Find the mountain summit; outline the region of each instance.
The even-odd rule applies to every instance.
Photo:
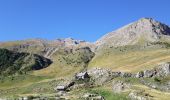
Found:
[[[137,21],[128,25],[124,26],[124,27],[117,30],[109,33],[107,34],[97,41],[96,40],[96,45],[99,46],[107,45],[112,46],[120,46],[129,45],[133,45],[137,43],[142,43],[155,42],[163,40],[170,40],[166,37],[169,37],[170,33],[170,28],[169,26],[155,20],[151,18],[142,18]]]

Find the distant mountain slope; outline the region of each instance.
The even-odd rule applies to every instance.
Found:
[[[114,46],[118,46],[131,45],[140,44],[144,45],[151,42],[165,41],[168,42],[170,41],[170,27],[166,25],[154,20],[155,19],[149,18],[143,18],[135,22],[125,26],[124,27],[117,30],[109,33],[104,36],[96,42],[96,45],[99,47],[103,47],[103,46],[107,47]]]
[[[35,54],[23,53],[19,53],[7,50],[8,49],[0,49],[0,75],[11,75],[17,73],[24,73],[28,71],[37,70],[47,67],[51,64],[51,61],[50,60]]]
[[[59,39],[48,41],[50,40],[36,39],[32,39],[17,41],[6,42],[0,43],[0,48],[4,48],[14,51],[21,52],[25,52],[37,54],[41,55],[45,57],[50,58],[55,52],[61,48],[71,48],[69,49],[76,48],[87,47],[87,46],[91,48],[93,48],[94,45],[91,43],[79,40],[75,40],[71,38],[68,38],[64,39]]]

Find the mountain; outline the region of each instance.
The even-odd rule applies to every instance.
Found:
[[[74,49],[83,47],[87,47],[87,46],[91,48],[92,50],[94,47],[95,46],[91,43],[85,41],[72,39],[73,38],[68,38],[64,39],[49,40],[37,39],[33,39],[23,40],[17,41],[5,42],[0,43],[0,48],[4,48],[14,51],[21,52],[25,52],[37,54],[41,55],[45,57],[50,58],[53,54],[54,53],[59,49],[62,48],[67,48]]]
[[[142,100],[169,100],[170,96],[170,51],[170,27],[151,18],[142,18],[135,22],[107,34],[93,44],[88,42],[71,38],[50,40],[36,39],[30,39],[17,41],[3,42],[0,43],[0,99],[18,100],[29,99],[27,100],[42,99],[48,99],[46,100],[56,99],[85,100],[83,99],[93,100],[91,99],[100,100]]]
[[[10,75],[18,73],[27,73],[28,71],[39,70],[47,67],[52,63],[51,60],[45,58],[41,56],[35,54],[23,53],[19,53],[7,50],[8,49],[0,49],[0,75]]]
[[[151,18],[142,18],[137,21],[127,25],[115,31],[109,33],[103,36],[101,39],[97,40],[95,44],[97,48],[95,51],[95,56],[92,60],[89,65],[90,69],[92,67],[102,67],[111,69],[117,71],[123,71],[134,72],[150,68],[162,62],[163,61],[167,61],[170,59],[168,49],[169,51],[170,45],[170,28],[169,26],[155,20]]]
[[[166,41],[170,41],[169,34],[170,36],[170,28],[169,26],[155,20],[151,18],[142,18],[137,21],[128,25],[124,26],[124,27],[117,30],[109,33],[104,36],[100,39],[96,41],[96,45],[99,47],[106,46],[123,46],[128,45],[143,44],[143,45],[151,42]]]

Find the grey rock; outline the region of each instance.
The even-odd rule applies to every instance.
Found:
[[[87,93],[83,95],[82,98],[86,100],[105,100],[104,97],[101,96],[97,94],[95,94]]]
[[[134,92],[132,92],[129,94],[129,98],[132,100],[149,100],[145,97],[141,96]]]
[[[157,72],[155,71],[157,70],[145,70],[144,73],[144,77],[149,78],[155,76]]]
[[[112,72],[112,75],[114,78],[119,77],[121,76],[121,72]]]
[[[152,82],[144,80],[142,80],[141,83],[151,88],[156,89],[161,91],[170,92],[170,86],[169,82],[162,83],[156,82]]]
[[[121,72],[120,75],[120,76],[125,78],[127,77],[131,77],[134,76],[130,73]]]
[[[87,78],[90,78],[89,74],[87,73],[89,72],[79,72],[81,73],[77,73],[75,76],[75,79],[78,80],[83,80]]]
[[[61,85],[56,86],[54,89],[56,91],[64,91],[69,90],[67,89],[71,87],[76,83],[74,82],[70,81],[72,82],[64,83]]]
[[[66,87],[68,86],[60,85],[56,87],[55,86],[54,90],[59,91],[64,91],[68,88]]]
[[[112,80],[114,76],[112,75],[112,71],[108,69],[103,69],[105,68],[101,69],[103,68],[94,68],[89,70],[88,69],[88,73],[91,78],[91,80],[92,80],[97,84],[101,84],[101,85],[106,82]]]
[[[160,63],[158,66],[157,71],[157,76],[168,76],[170,73],[170,63],[168,62],[162,62],[164,63]]]
[[[168,62],[165,62],[161,63],[157,66],[159,67],[156,67],[150,70],[146,70],[138,72],[135,76],[136,78],[140,78],[145,77],[146,78],[157,77],[166,76],[170,75],[170,63]]]
[[[132,86],[128,83],[126,83],[122,81],[113,81],[113,85],[112,86],[113,92],[118,93],[123,92],[125,90],[130,88]]]
[[[145,72],[141,71],[137,73],[135,77],[138,78],[144,77],[144,73]]]

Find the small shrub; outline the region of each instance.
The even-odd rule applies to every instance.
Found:
[[[161,82],[161,79],[157,77],[156,78],[155,76],[154,81],[159,82]]]

